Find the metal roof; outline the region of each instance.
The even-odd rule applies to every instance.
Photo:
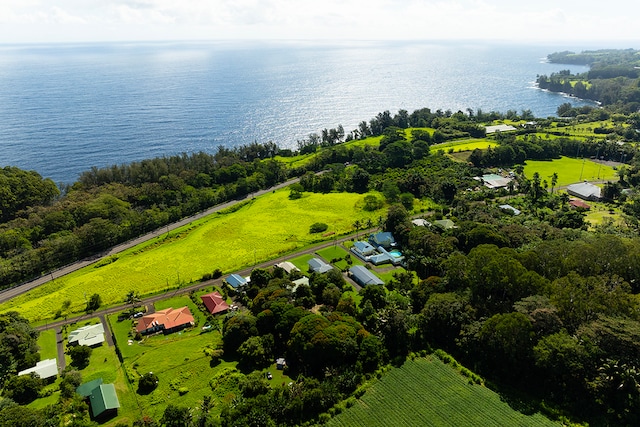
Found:
[[[90,397],[90,402],[92,414],[95,417],[110,409],[116,409],[120,407],[119,401],[113,384],[102,384],[94,389]]]

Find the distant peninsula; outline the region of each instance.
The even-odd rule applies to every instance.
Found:
[[[563,70],[549,75],[539,75],[536,80],[539,87],[546,90],[565,93],[583,99],[595,101],[615,112],[630,114],[640,110],[640,50],[632,49],[604,49],[576,53],[569,51],[557,52],[547,55],[548,61],[552,63],[572,65],[587,65],[591,69],[584,73],[572,74],[570,70]]]

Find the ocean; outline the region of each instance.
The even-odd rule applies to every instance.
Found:
[[[413,110],[426,107],[436,110],[522,111],[529,108],[538,118],[554,115],[558,106],[566,101],[579,106],[589,103],[536,89],[534,83],[537,75],[568,69],[578,73],[587,68],[545,63],[545,55],[568,47],[432,42],[351,42],[326,44],[294,42],[167,42],[163,43],[140,43],[0,46],[0,165],[32,170],[59,183],[72,184],[84,170],[161,156],[202,151],[214,153],[219,147],[272,141],[285,148],[292,148],[311,133],[342,124],[347,132],[383,111]]]

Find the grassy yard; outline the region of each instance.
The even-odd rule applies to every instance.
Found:
[[[299,200],[289,200],[289,190],[283,189],[252,200],[231,215],[215,214],[119,254],[116,261],[99,267],[93,265],[37,288],[0,306],[0,311],[16,310],[31,321],[35,321],[51,318],[65,300],[71,300],[71,311],[82,312],[89,294],[98,293],[101,297],[104,306],[115,304],[123,301],[127,292],[132,289],[144,295],[164,290],[173,289],[196,280],[218,268],[227,273],[310,245],[323,237],[309,233],[310,224],[323,221],[335,235],[342,235],[353,231],[352,223],[356,220],[365,222],[369,219],[375,222],[379,216],[386,215],[384,211],[367,212],[362,209],[365,195],[349,193],[335,193],[325,194],[305,193]]]
[[[600,164],[587,159],[577,159],[565,157],[551,161],[538,161],[528,160],[523,171],[530,180],[535,172],[539,173],[541,180],[547,180],[550,186],[551,176],[554,172],[558,174],[558,181],[557,186],[563,186],[579,182],[586,180],[590,181],[603,180],[617,180],[616,172],[612,167]]]
[[[210,357],[203,351],[208,347],[216,347],[221,341],[221,333],[214,329],[204,334],[199,326],[168,335],[159,334],[145,337],[140,341],[134,341],[131,332],[134,322],[128,319],[118,322],[115,315],[108,318],[123,358],[123,368],[129,375],[132,385],[128,395],[137,402],[138,412],[159,419],[168,403],[183,405],[195,408],[200,405],[205,395],[210,395],[219,409],[221,402],[226,401],[237,394],[237,371],[235,362],[225,361],[212,367]],[[158,387],[149,394],[141,395],[137,393],[137,377],[148,372],[152,372],[159,377]],[[157,308],[185,305],[186,301],[174,297],[157,304]],[[271,372],[276,376],[275,369]]]
[[[40,351],[41,360],[57,358],[57,343],[55,330],[50,329],[45,331],[41,331],[38,338],[38,344]]]
[[[401,368],[393,368],[369,389],[354,405],[332,419],[326,425],[330,427],[384,427],[392,425],[397,427],[430,426],[497,426],[561,426],[540,414],[526,415],[514,410],[494,392],[483,386],[472,384],[455,370],[434,357],[406,361]]]

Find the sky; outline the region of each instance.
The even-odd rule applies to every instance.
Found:
[[[611,47],[640,47],[639,2],[635,0],[539,0],[524,2],[509,0],[0,0],[0,44],[62,42],[203,40],[482,40],[550,43],[584,41],[596,41]]]

